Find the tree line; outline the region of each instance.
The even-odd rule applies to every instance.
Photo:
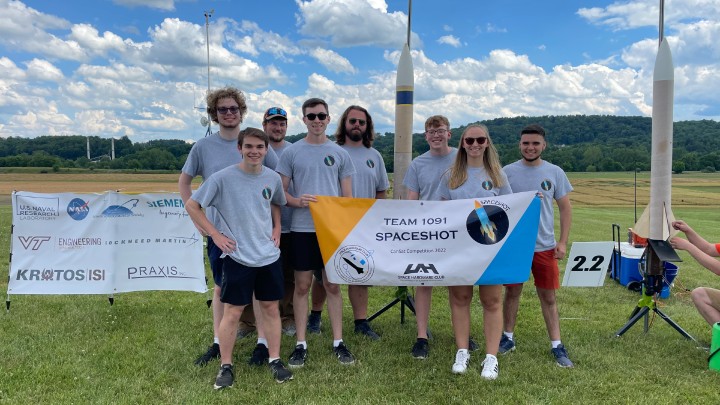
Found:
[[[503,163],[507,164],[520,158],[518,147],[520,130],[527,124],[538,123],[546,129],[548,145],[543,158],[569,171],[576,172],[650,170],[652,120],[647,117],[603,116],[552,116],[500,118],[478,122],[487,126]],[[148,170],[180,170],[193,144],[181,140],[156,140],[134,143],[126,136],[115,140],[115,159],[110,159],[111,139],[94,136],[89,137],[91,152],[96,155],[87,158],[86,145],[88,137],[80,135],[65,136],[43,136],[35,138],[10,137],[0,140],[0,167],[52,167],[56,172],[61,168],[82,168]],[[673,170],[678,173],[685,171],[720,171],[720,123],[712,120],[674,122],[673,159]],[[374,146],[383,156],[388,172],[393,172],[393,157],[394,134],[387,132],[377,135]],[[413,134],[413,157],[426,152],[429,148],[422,134]],[[465,125],[452,129],[451,145],[456,147]],[[303,133],[286,137],[291,142],[305,137]]]

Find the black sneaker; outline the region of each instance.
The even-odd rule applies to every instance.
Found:
[[[417,340],[412,349],[412,354],[414,358],[419,359],[427,359],[429,355],[429,345],[426,339]]]
[[[268,364],[270,368],[273,376],[278,383],[282,383],[293,379],[293,375],[285,366],[280,359],[277,359],[272,362]]]
[[[472,352],[472,351],[476,351],[480,349],[480,345],[476,342],[472,336],[471,337],[470,335],[469,340],[468,350]]]
[[[355,360],[354,356],[352,354],[349,350],[342,341],[338,346],[333,348],[333,351],[337,357],[340,363],[344,365],[349,365],[354,364]]]
[[[230,388],[233,384],[234,380],[234,372],[232,364],[223,364],[220,368],[214,384],[214,389]]]
[[[306,349],[301,345],[297,345],[294,350],[290,355],[288,365],[292,368],[300,367],[304,366],[306,360],[308,355],[307,349]]]
[[[195,360],[194,364],[198,366],[204,366],[212,360],[220,358],[220,353],[219,344],[215,343],[209,347],[206,352]]]
[[[261,344],[257,344],[247,364],[251,365],[262,366],[268,361],[269,357],[269,353],[268,349],[265,345]]]
[[[372,329],[368,321],[364,319],[364,321],[356,325],[354,330],[356,334],[361,334],[373,340],[380,340],[380,336]]]
[[[309,333],[320,334],[321,332],[321,315],[319,314],[315,314],[311,313],[308,317],[307,326],[307,332]]]

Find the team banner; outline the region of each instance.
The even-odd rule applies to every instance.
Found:
[[[310,205],[320,247],[329,280],[334,283],[345,284],[409,286],[486,285],[526,282],[529,277],[540,215],[540,200],[533,191],[496,197],[446,201],[382,200],[317,196],[318,201]]]
[[[186,212],[181,197],[176,193],[128,194],[113,192],[98,194],[45,194],[26,192],[14,192],[12,196],[13,228],[11,243],[11,262],[8,294],[108,294],[133,291],[164,290],[206,291],[203,257],[203,241]]]

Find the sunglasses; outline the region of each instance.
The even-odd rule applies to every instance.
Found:
[[[316,117],[320,119],[319,120],[323,121],[324,120],[328,117],[328,114],[324,113],[317,113],[319,114],[312,113],[308,113],[306,116],[306,118],[310,121],[314,121]]]
[[[477,140],[478,145],[482,145],[486,143],[487,139],[487,137],[474,137],[476,138],[470,137],[466,137],[465,136],[464,141],[466,145],[473,145]]]
[[[274,116],[281,115],[279,116],[287,117],[287,113],[284,109],[277,107],[273,107],[269,109],[265,112],[265,117]]]
[[[235,107],[218,107],[217,109],[217,113],[221,115],[224,115],[228,113],[228,112],[234,115],[235,113],[236,115],[239,111],[239,107]]]
[[[366,120],[358,119],[354,118],[351,118],[347,121],[352,125],[356,125],[354,124],[359,123],[360,126],[362,126],[366,125]]]

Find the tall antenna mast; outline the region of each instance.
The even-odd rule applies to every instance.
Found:
[[[407,42],[408,48],[410,48],[411,38],[411,22],[412,4],[412,0],[408,0],[408,17],[407,38]]]
[[[659,0],[660,5],[659,6],[659,40],[658,45],[660,45],[661,44],[664,37],[664,0]]]
[[[209,11],[205,11],[204,16],[205,16],[206,30],[206,38],[207,60],[207,74],[208,86],[207,95],[209,95],[211,90],[210,77],[210,62],[209,39],[209,19],[214,12],[214,8]],[[208,124],[207,125],[207,129],[206,136],[211,134],[211,128],[212,120],[209,112],[207,112],[208,116],[207,117]]]

